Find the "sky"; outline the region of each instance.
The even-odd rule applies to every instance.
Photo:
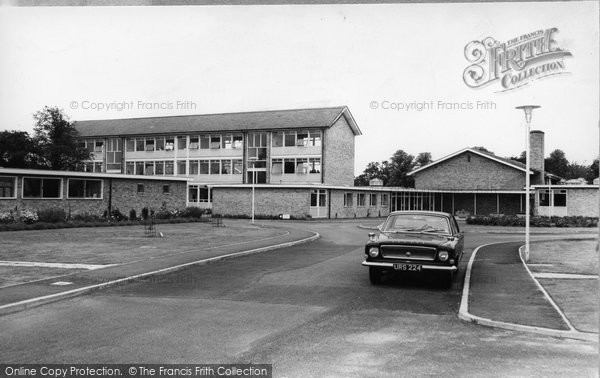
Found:
[[[61,107],[72,120],[127,118],[318,107],[347,105],[364,135],[356,137],[355,174],[360,173],[369,162],[387,160],[398,148],[415,155],[429,151],[436,160],[466,147],[483,146],[500,156],[514,156],[525,150],[525,118],[516,106],[534,104],[542,106],[534,111],[531,128],[545,131],[546,153],[562,148],[569,160],[588,165],[599,153],[599,2],[588,2],[429,4],[214,6],[184,7],[120,7],[0,8],[0,130],[33,130],[33,113],[48,105]],[[523,87],[503,92],[498,82],[474,89],[466,85],[462,74],[471,63],[465,57],[466,45],[490,37],[502,42],[554,27],[555,45],[573,54],[564,58],[561,73],[536,80]]]

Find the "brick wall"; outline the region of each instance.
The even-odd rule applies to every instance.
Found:
[[[415,189],[467,189],[512,190],[521,190],[525,184],[525,177],[524,172],[476,154],[468,152],[466,152],[414,174],[415,184]]]
[[[341,116],[338,121],[324,132],[323,151],[323,164],[322,171],[324,184],[331,185],[347,185],[352,186],[354,181],[354,162],[355,136],[346,120],[344,116]]]
[[[255,215],[262,215],[275,216],[281,214],[289,214],[298,218],[306,218],[310,211],[310,189],[276,188],[255,188]],[[236,216],[243,215],[251,216],[252,207],[252,192],[251,188],[213,188],[213,214],[232,215]]]
[[[578,189],[567,189],[567,216],[580,216],[599,217],[599,209],[598,188],[582,188]]]

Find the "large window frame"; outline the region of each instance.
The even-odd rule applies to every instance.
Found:
[[[0,199],[16,199],[17,197],[17,177],[15,176],[0,176]],[[8,190],[10,190],[12,194],[13,195],[7,196],[5,195]],[[8,185],[9,180],[5,180],[8,179],[12,181],[12,187]],[[3,181],[7,184],[3,184],[2,182]]]
[[[100,179],[95,179],[73,178],[67,178],[67,199],[82,199],[86,200],[90,199],[95,200],[102,200],[103,198],[104,185],[104,181]],[[83,186],[82,191],[84,192],[83,196],[75,196],[71,195],[71,184],[76,181],[83,181]],[[93,197],[95,196],[88,196],[88,187],[89,189],[88,183],[93,182],[100,182],[99,196]]]
[[[63,198],[63,179],[54,177],[45,177],[23,176],[21,183],[22,183],[21,188],[21,198],[25,199],[44,200],[54,200]],[[27,180],[41,180],[39,189],[40,193],[40,197],[34,196],[25,196],[25,188],[26,186],[25,181]],[[57,197],[48,197],[44,196],[44,180],[50,180],[59,182],[58,192],[59,196]]]

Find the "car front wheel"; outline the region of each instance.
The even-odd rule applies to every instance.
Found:
[[[369,267],[369,278],[371,283],[374,284],[379,284],[381,281],[382,271],[380,268],[374,267]]]

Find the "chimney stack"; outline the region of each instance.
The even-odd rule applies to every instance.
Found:
[[[544,161],[544,132],[540,130],[534,130],[530,132],[529,142],[530,144],[530,167],[532,170],[540,172],[539,174],[534,174],[532,178],[531,184],[535,185],[539,185],[544,184],[544,168],[545,170]]]

